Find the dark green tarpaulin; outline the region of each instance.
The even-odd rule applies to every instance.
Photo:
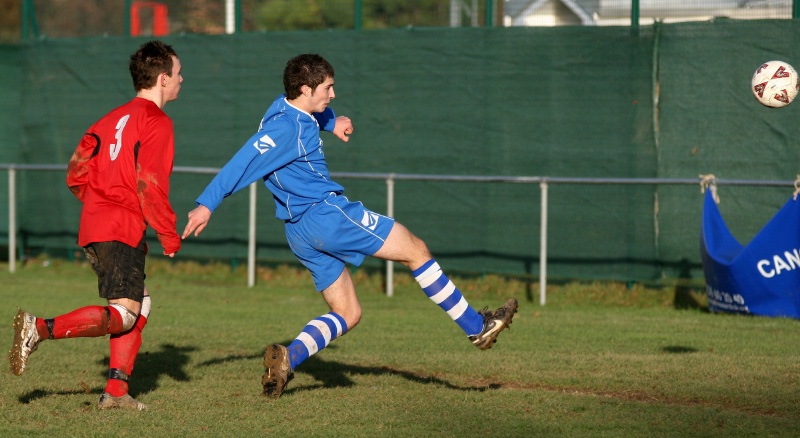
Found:
[[[334,110],[353,119],[356,131],[348,144],[324,133],[328,161],[333,172],[387,172],[421,174],[535,176],[602,178],[695,178],[708,172],[727,179],[792,180],[797,173],[798,106],[773,111],[759,105],[749,92],[750,77],[759,63],[776,57],[800,65],[796,43],[800,25],[790,21],[729,21],[659,25],[632,30],[627,27],[481,28],[256,33],[225,36],[168,36],[182,60],[184,81],[179,100],[164,107],[176,124],[176,166],[221,167],[253,132],[272,99],[282,92],[281,74],[286,61],[296,53],[322,53],[336,68]],[[699,186],[615,185],[552,185],[549,190],[549,276],[562,278],[638,280],[700,275],[698,241],[702,199]],[[2,93],[20,105],[4,103],[0,162],[65,164],[85,129],[112,107],[122,104],[134,95],[127,70],[128,56],[144,39],[92,38],[41,41],[2,51]],[[538,184],[399,181],[396,187],[395,217],[424,239],[446,269],[534,275],[538,274],[540,197]],[[63,172],[24,172],[18,179],[19,227],[25,246],[70,248],[74,243],[80,206],[65,187]],[[202,237],[188,241],[180,255],[243,259],[246,255],[248,194],[244,191],[226,199]],[[791,188],[720,188],[721,208],[732,230],[745,244],[784,202]],[[267,190],[259,188],[258,259],[292,260]],[[174,174],[171,197],[182,230],[187,212],[212,176]],[[347,195],[382,213],[386,208],[386,187],[382,181],[342,180]],[[0,232],[7,233],[7,217],[2,217]],[[162,252],[153,239],[150,250]]]

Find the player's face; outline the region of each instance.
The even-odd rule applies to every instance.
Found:
[[[173,62],[172,75],[170,76],[163,75],[163,79],[165,82],[165,93],[166,101],[176,100],[178,96],[183,79],[181,73],[181,64],[179,58],[172,56]]]
[[[323,112],[335,96],[334,89],[334,82],[333,78],[327,78],[324,82],[317,86],[311,95],[309,104],[312,108],[311,112],[319,113]]]

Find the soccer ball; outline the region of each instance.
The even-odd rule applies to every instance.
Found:
[[[775,108],[783,107],[790,104],[796,97],[800,88],[796,71],[792,66],[785,62],[776,60],[763,63],[755,72],[752,78],[751,85],[752,91],[758,102],[768,107]]]

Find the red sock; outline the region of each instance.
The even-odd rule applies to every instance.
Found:
[[[50,334],[45,319],[36,317],[36,326],[38,334],[41,340],[49,339]]]
[[[109,333],[118,333],[122,327],[122,318],[119,312],[114,307],[94,306],[87,306],[75,310],[71,312],[54,318],[53,321],[53,339],[84,337],[97,337],[104,336]],[[42,322],[46,334],[45,339],[49,336],[44,319]],[[37,329],[41,336],[40,320],[37,319]]]
[[[112,335],[110,339],[110,356],[109,369],[117,369],[129,376],[131,375],[136,358],[142,342],[142,338],[141,333],[147,321],[147,317],[140,315],[137,320],[135,326],[130,330],[124,333]],[[109,378],[106,385],[105,391],[115,397],[119,397],[128,393],[128,382],[123,380]]]

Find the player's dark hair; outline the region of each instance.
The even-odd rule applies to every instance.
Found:
[[[306,85],[314,90],[328,78],[334,78],[334,68],[324,58],[317,54],[301,54],[289,60],[284,71],[283,80],[285,92],[288,99],[293,99],[297,97],[301,94],[301,86]]]
[[[153,40],[146,43],[142,44],[138,50],[130,56],[130,61],[129,68],[133,82],[134,90],[138,91],[151,88],[156,85],[159,75],[164,73],[171,77],[173,65],[173,56],[177,57],[175,50],[169,45],[157,40]]]

